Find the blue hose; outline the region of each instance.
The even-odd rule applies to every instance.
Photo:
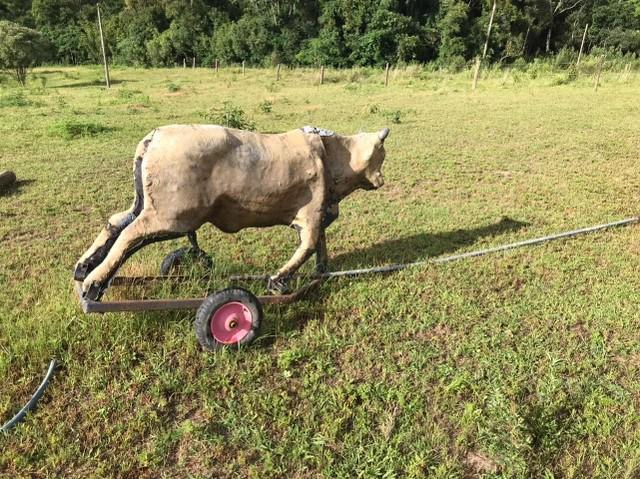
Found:
[[[23,408],[11,419],[0,428],[0,432],[7,432],[23,420],[27,414],[34,409],[47,388],[52,377],[53,377],[57,364],[56,360],[54,358],[50,363],[48,370],[43,380],[31,398]]]

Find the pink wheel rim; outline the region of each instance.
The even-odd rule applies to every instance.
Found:
[[[252,328],[252,315],[250,310],[241,302],[228,302],[220,307],[213,313],[210,323],[211,334],[216,341],[223,344],[234,344],[239,342],[251,332]]]

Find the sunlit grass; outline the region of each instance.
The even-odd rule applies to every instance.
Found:
[[[0,476],[131,477],[458,477],[493,473],[509,477],[636,477],[640,458],[638,304],[638,228],[631,227],[497,256],[364,279],[329,281],[307,300],[291,306],[268,307],[261,337],[247,350],[202,354],[192,331],[193,313],[165,313],[82,315],[72,291],[71,268],[112,213],[126,209],[133,199],[132,159],[137,142],[154,127],[172,123],[198,123],[229,101],[263,132],[278,132],[310,124],[347,134],[390,126],[383,190],[357,193],[343,203],[340,218],[327,234],[334,270],[417,260],[600,223],[636,214],[639,113],[637,73],[605,72],[599,91],[593,92],[593,72],[588,62],[582,74],[567,81],[565,72],[487,71],[473,93],[469,71],[456,74],[412,68],[392,72],[386,89],[382,70],[328,70],[321,87],[317,70],[282,70],[279,83],[272,70],[232,69],[113,70],[113,88],[105,90],[98,67],[40,69],[25,91],[7,81],[1,83],[0,169],[14,169],[20,183],[0,198],[0,422],[12,415],[31,395],[52,356],[63,365],[37,412],[7,437],[0,437]],[[201,282],[195,270],[193,282],[145,291],[109,292],[117,297],[195,295],[227,285],[220,278],[229,274],[274,272],[295,249],[295,231],[282,228],[228,235],[206,226],[199,233],[201,246],[215,258],[216,280]],[[149,246],[131,259],[122,274],[156,274],[163,256],[186,240]]]

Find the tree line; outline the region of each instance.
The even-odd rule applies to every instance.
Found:
[[[483,51],[493,0],[106,0],[100,3],[110,62],[140,66],[172,66],[196,58],[198,65],[211,65],[216,58],[224,64],[245,62],[249,65],[323,65],[336,67],[379,66],[388,63],[437,62],[445,66],[461,66]],[[490,61],[507,63],[555,53],[563,49],[578,49],[588,23],[587,49],[595,47],[632,55],[640,54],[640,0],[495,0],[497,5],[487,56]],[[70,64],[100,62],[100,48],[95,1],[73,0],[0,0],[0,18],[37,30],[47,41],[50,61]]]

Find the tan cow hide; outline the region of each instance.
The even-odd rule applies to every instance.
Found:
[[[276,225],[290,225],[298,231],[301,243],[292,257],[272,278],[271,284],[277,289],[316,251],[319,269],[327,263],[324,230],[338,215],[338,203],[357,188],[377,189],[385,183],[380,170],[385,156],[384,141],[389,131],[385,129],[377,133],[362,133],[351,136],[322,136],[314,131],[295,130],[280,134],[262,134],[210,125],[171,125],[158,128],[149,134],[139,143],[134,160],[136,198],[130,210],[113,215],[94,243],[80,259],[76,267],[75,278],[83,281],[84,296],[97,300],[123,261],[139,248],[151,242],[195,233],[203,223],[212,223],[224,232],[236,232],[247,227],[264,227]]]

